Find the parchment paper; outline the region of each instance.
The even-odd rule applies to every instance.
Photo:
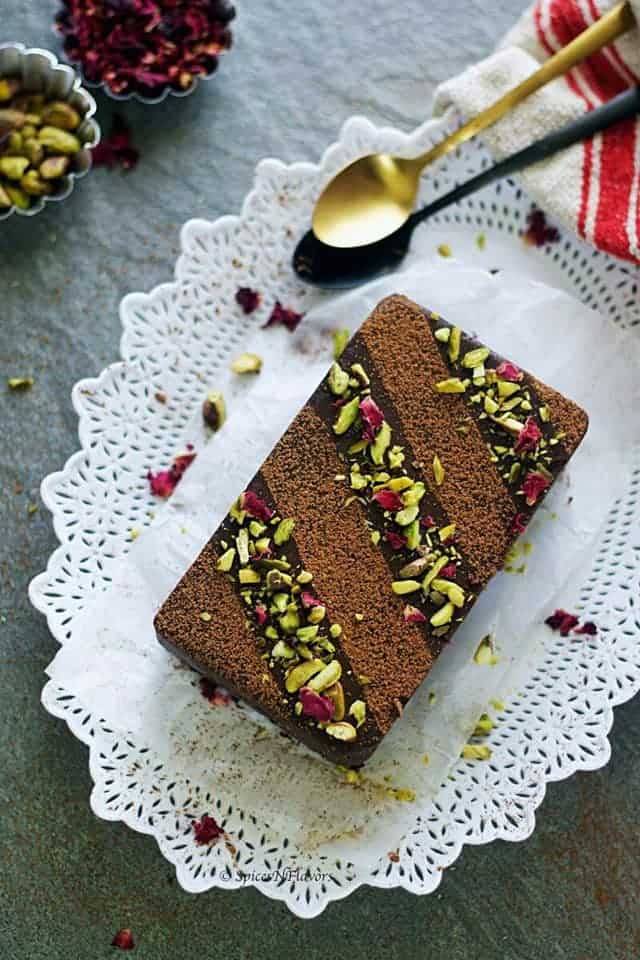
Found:
[[[395,847],[418,813],[425,811],[483,711],[491,698],[509,698],[534,665],[545,630],[541,620],[557,605],[571,606],[582,582],[583,570],[597,544],[597,535],[628,471],[634,446],[639,442],[638,405],[639,348],[596,313],[565,294],[516,276],[493,275],[449,261],[400,274],[334,300],[309,314],[294,336],[283,330],[260,331],[246,347],[264,356],[264,369],[258,378],[222,378],[218,384],[228,398],[231,415],[225,427],[206,443],[198,414],[184,438],[195,442],[199,455],[167,505],[119,563],[112,587],[79,616],[71,636],[47,671],[113,726],[155,751],[167,768],[253,814],[304,854],[340,857],[363,867],[375,865],[381,855]],[[588,435],[522,540],[532,545],[517,561],[527,572],[497,575],[366,768],[358,786],[347,784],[339,771],[280,734],[271,724],[244,706],[213,707],[199,694],[197,678],[157,645],[151,623],[155,611],[188,566],[328,368],[331,358],[330,328],[347,327],[354,332],[380,298],[392,292],[405,293],[457,323],[583,405],[591,418]],[[494,634],[499,663],[482,667],[472,660],[480,639]],[[389,796],[389,787],[412,792],[413,802]]]

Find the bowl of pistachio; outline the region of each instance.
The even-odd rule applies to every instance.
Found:
[[[81,85],[81,80],[72,68],[59,62],[46,50],[26,48],[20,43],[0,44],[0,221],[15,214],[31,216],[41,211],[47,202],[64,200],[72,192],[75,180],[87,173],[91,166],[91,149],[99,142],[100,130],[94,119],[96,104],[92,97]]]

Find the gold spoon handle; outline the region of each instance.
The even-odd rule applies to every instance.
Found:
[[[635,20],[629,1],[625,0],[617,5],[549,59],[537,70],[491,105],[424,154],[407,162],[420,169],[451,151],[460,144],[470,139],[493,124],[532,93],[538,90],[552,80],[562,76],[578,63],[612,42],[634,26]]]

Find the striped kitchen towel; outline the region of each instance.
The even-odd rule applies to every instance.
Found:
[[[583,144],[579,144],[522,174],[522,181],[532,198],[542,207],[602,251],[640,264],[640,119],[626,121]],[[614,4],[614,0],[538,0],[507,35],[496,53],[444,84],[437,90],[434,109],[437,114],[453,103],[466,118],[474,115],[537,68],[540,62],[573,39]],[[640,32],[637,27],[618,41],[535,94],[482,136],[496,158],[504,157],[640,81]],[[640,0],[632,0],[637,19],[640,24]]]

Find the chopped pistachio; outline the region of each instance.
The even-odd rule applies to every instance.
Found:
[[[505,709],[505,705],[503,701],[498,699],[491,699],[489,702],[492,707],[497,711],[500,712]]]
[[[256,520],[252,520],[249,524],[249,531],[253,537],[260,537],[268,527]]]
[[[266,584],[267,590],[272,591],[281,590],[282,588],[291,587],[292,583],[292,578],[287,574],[275,569],[272,569],[268,571],[266,578]]]
[[[384,463],[384,455],[391,443],[391,429],[387,422],[384,420],[381,426],[370,449],[371,457],[374,464],[381,465]]]
[[[492,719],[486,714],[482,714],[477,723],[474,730],[474,736],[482,736],[491,732],[495,725]]]
[[[453,603],[448,602],[436,611],[430,619],[431,626],[438,627],[450,623],[453,617],[455,610]]]
[[[25,390],[31,388],[34,383],[34,379],[31,377],[12,377],[7,380],[8,389],[15,390]]]
[[[414,802],[416,799],[416,794],[414,790],[407,788],[394,788],[388,787],[386,793],[392,798],[401,802]]]
[[[292,603],[287,606],[286,612],[280,617],[278,621],[281,628],[286,634],[295,634],[300,626],[300,617],[295,603]]]
[[[342,672],[342,668],[340,662],[334,659],[319,672],[315,674],[308,682],[308,686],[314,691],[319,693],[336,683],[341,678]]]
[[[249,534],[247,528],[242,528],[239,532],[236,538],[236,547],[237,547],[239,563],[244,566],[249,563]]]
[[[231,362],[231,371],[239,375],[250,374],[255,374],[259,373],[262,367],[262,361],[261,357],[253,353],[242,353]]]
[[[270,549],[271,541],[269,537],[259,537],[255,542],[255,550],[260,553],[262,553]]]
[[[326,613],[326,609],[324,605],[319,605],[311,608],[307,615],[307,619],[308,623],[313,624],[320,624],[325,617]]]
[[[442,243],[437,246],[437,251],[440,256],[447,258],[452,256],[452,250],[449,244]]]
[[[538,410],[538,414],[542,422],[549,422],[550,417],[550,413],[548,405],[541,405]]]
[[[424,483],[418,481],[414,483],[403,493],[402,498],[403,504],[408,507],[418,504],[424,495],[426,489]]]
[[[369,482],[369,477],[358,472],[353,469],[350,475],[350,483],[351,489],[358,491],[366,488]]]
[[[341,683],[338,681],[323,691],[323,695],[329,697],[332,701],[334,705],[334,710],[333,721],[340,721],[344,718],[345,712],[345,701],[343,688]]]
[[[212,614],[207,611],[203,611],[199,614],[199,618],[204,622],[210,622],[212,619]]]
[[[401,467],[405,459],[405,455],[401,446],[393,446],[388,453],[388,461],[391,469],[397,469]]]
[[[219,558],[216,564],[216,569],[223,572],[228,572],[232,567],[235,557],[236,552],[235,548],[231,547],[224,552]]]
[[[371,532],[370,537],[371,543],[376,547],[380,543],[381,537],[380,531],[375,530]]]
[[[303,585],[310,583],[313,579],[313,574],[308,571],[304,570],[296,577],[296,583]]]
[[[332,336],[333,340],[333,351],[334,359],[338,360],[342,354],[350,338],[349,330],[345,328],[334,332]]]
[[[428,697],[429,706],[430,705],[434,705],[437,701],[437,695],[434,691],[430,691]]]
[[[443,579],[435,578],[432,582],[433,589],[447,597],[449,601],[457,607],[463,607],[465,600],[464,592],[460,586],[454,582]]]
[[[448,355],[451,363],[455,363],[459,357],[462,332],[460,328],[455,326],[450,329],[450,335],[448,343]]]
[[[351,365],[350,370],[353,375],[358,382],[360,386],[367,387],[370,383],[370,379],[363,366],[359,363],[355,363]]]
[[[245,520],[247,515],[245,511],[240,508],[240,502],[238,498],[230,508],[229,513],[230,517],[236,521],[239,525],[243,524]]]
[[[407,525],[404,529],[404,534],[406,538],[408,549],[413,550],[417,549],[420,544],[421,536],[420,522],[417,517],[413,522]]]
[[[407,580],[401,580],[392,582],[392,591],[397,595],[404,595],[420,590],[421,584],[415,580],[409,579]]]
[[[518,480],[521,470],[521,464],[516,461],[511,466],[508,475],[508,482],[512,484]]]
[[[319,629],[318,625],[311,625],[309,626],[302,627],[296,630],[296,637],[303,643],[309,643],[317,636]]]
[[[264,631],[265,636],[269,639],[277,640],[279,636],[277,629],[273,625],[268,625]]]
[[[486,413],[491,415],[497,413],[499,407],[497,402],[491,397],[487,394],[484,398],[483,406]]]
[[[440,459],[436,453],[433,459],[433,472],[435,481],[437,486],[441,486],[444,480],[445,476],[445,471]]]
[[[334,639],[339,638],[342,634],[342,629],[341,624],[335,623],[330,626],[329,635]]]
[[[395,521],[401,526],[406,526],[413,522],[417,518],[419,511],[419,507],[417,504],[406,507],[395,514]]]
[[[429,764],[430,760],[429,755],[425,753],[425,754],[422,755],[422,762],[425,766]]]
[[[325,665],[322,660],[318,659],[306,661],[292,668],[287,674],[285,680],[285,688],[289,693],[293,693],[297,691],[303,686],[307,684],[310,679],[324,669]]]
[[[275,544],[279,546],[287,542],[290,538],[293,532],[295,525],[295,520],[292,518],[285,518],[280,521],[274,533],[273,538]]]
[[[491,635],[486,635],[481,641],[474,655],[474,661],[479,665],[493,665],[495,661],[493,649],[493,644]]]
[[[364,615],[361,613],[355,613],[354,615],[354,619],[359,622],[362,622],[364,619]]]
[[[487,746],[481,746],[466,744],[462,750],[462,757],[467,760],[489,760],[492,755],[491,749]]]
[[[293,659],[296,655],[296,651],[288,644],[283,640],[279,640],[271,650],[271,656],[276,659]]]
[[[348,714],[354,718],[356,722],[356,727],[360,727],[364,723],[366,716],[366,705],[364,701],[360,700],[354,700],[349,709]]]
[[[432,582],[438,575],[442,568],[450,562],[448,557],[445,555],[437,559],[425,576],[422,583],[422,588],[425,593],[427,593]]]
[[[327,382],[331,393],[339,397],[346,392],[349,386],[349,376],[335,360],[329,371]]]
[[[482,251],[486,248],[486,238],[485,234],[481,233],[476,237],[476,245],[479,250]]]
[[[512,396],[521,389],[519,383],[502,380],[498,380],[497,385],[499,396],[505,399]]]
[[[358,417],[359,409],[359,398],[356,396],[341,407],[337,419],[333,425],[334,432],[338,435],[344,434],[353,424]]]
[[[436,383],[435,388],[438,393],[449,394],[460,394],[466,392],[466,387],[464,381],[459,378],[449,378]]]
[[[443,527],[438,530],[438,535],[441,542],[444,543],[455,534],[456,530],[456,523],[451,523]]]
[[[369,446],[369,441],[362,439],[350,445],[347,451],[348,455],[353,455],[361,452]]]
[[[466,352],[464,355],[461,362],[463,367],[472,370],[487,360],[490,354],[490,350],[485,347],[479,347]]]
[[[442,327],[435,330],[434,337],[440,342],[447,343],[450,336],[450,327]]]
[[[246,584],[261,583],[261,576],[259,572],[251,568],[246,567],[239,570],[238,577],[240,584]]]
[[[382,481],[377,483],[373,490],[376,492],[381,489],[388,489],[394,492],[400,493],[412,487],[414,482],[408,477],[402,476],[391,479],[390,480],[388,474],[379,474],[373,479]]]
[[[357,733],[355,728],[350,723],[343,721],[339,722],[329,723],[324,729],[327,734],[332,737],[344,741],[354,741],[357,737]]]
[[[399,576],[404,579],[410,579],[419,576],[424,572],[431,562],[429,556],[422,556],[424,557],[419,557],[405,565],[399,570]]]
[[[208,394],[202,406],[202,415],[205,422],[212,430],[216,431],[220,429],[226,420],[226,407],[224,399],[222,395],[219,391],[213,391]]]

